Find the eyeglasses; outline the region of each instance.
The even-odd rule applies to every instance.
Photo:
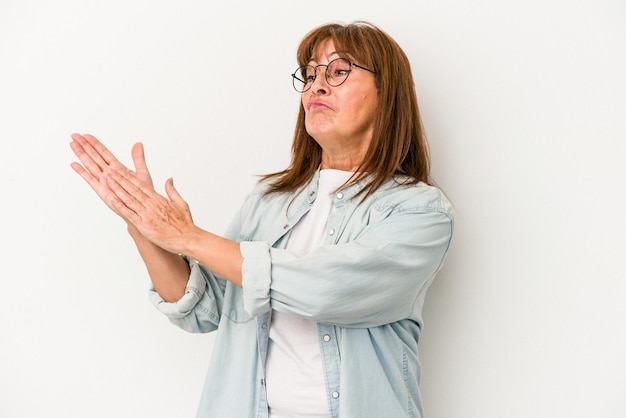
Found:
[[[326,64],[320,64],[316,66],[309,65],[301,66],[291,75],[294,89],[300,93],[308,91],[311,87],[317,76],[317,69],[320,67],[326,67],[325,72],[325,79],[328,84],[333,87],[337,87],[344,83],[353,69],[352,67],[356,67],[375,74],[375,71],[369,69],[352,62],[345,58],[337,58]]]

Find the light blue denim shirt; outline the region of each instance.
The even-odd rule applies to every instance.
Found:
[[[335,210],[328,216],[325,244],[301,258],[283,248],[291,229],[308,211],[316,197],[318,173],[308,186],[298,193],[264,195],[265,185],[260,184],[248,195],[228,231],[226,237],[240,242],[243,259],[243,284],[241,289],[220,278],[195,261],[190,260],[191,272],[185,296],[176,303],[165,303],[155,291],[151,291],[151,301],[176,325],[190,332],[218,332],[197,416],[204,418],[259,418],[268,416],[264,377],[264,364],[267,352],[271,309],[317,320],[328,406],[331,418],[380,418],[423,417],[423,411],[419,387],[421,372],[417,347],[422,325],[422,309],[427,289],[443,262],[453,234],[453,208],[440,190],[425,184],[405,186],[391,180],[366,199],[352,198],[364,185],[358,184],[337,192],[334,197]]]

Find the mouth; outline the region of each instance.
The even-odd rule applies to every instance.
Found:
[[[330,107],[324,103],[320,101],[312,101],[307,104],[307,110],[326,109],[330,109]]]

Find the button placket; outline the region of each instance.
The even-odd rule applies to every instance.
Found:
[[[342,219],[337,217],[338,216],[337,212],[346,205],[346,201],[344,200],[345,194],[340,191],[335,193],[334,198],[334,203],[331,210],[331,217],[329,217],[328,230],[328,236],[332,237],[336,235],[338,231],[337,227],[338,227],[341,222],[337,223]]]

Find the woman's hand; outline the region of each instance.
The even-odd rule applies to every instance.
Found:
[[[158,193],[154,189],[151,177],[147,168],[141,143],[135,144],[132,149],[132,155],[135,171],[128,169],[99,141],[91,135],[72,134],[71,148],[82,163],[75,162],[70,165],[91,187],[96,193],[112,210],[126,221],[130,232],[148,269],[154,287],[166,301],[176,301],[184,294],[189,272],[189,265],[177,254],[184,254],[202,263],[218,275],[241,287],[242,277],[241,268],[242,259],[238,243],[203,230],[194,224],[188,205],[175,189],[171,178],[165,182],[166,197]]]
[[[198,261],[221,277],[230,281],[238,286],[242,286],[242,258],[239,243],[205,231],[194,224],[188,205],[175,188],[171,178],[166,181],[165,186],[166,197],[156,192],[153,187],[141,181],[136,174],[131,171],[124,173],[111,169],[106,175],[106,181],[114,196],[109,203],[119,213],[146,239],[167,252],[175,254],[184,254]]]
[[[109,171],[113,170],[122,173],[132,173],[132,171],[122,164],[98,139],[91,135],[86,134],[82,135],[76,133],[72,135],[71,148],[81,163],[75,162],[71,164],[72,169],[80,175],[109,207],[128,222],[128,221],[111,203],[115,195],[110,188],[106,178]],[[146,187],[153,187],[152,180],[146,164],[143,147],[141,143],[136,143],[132,148],[131,153],[135,170],[134,174],[138,180]]]
[[[132,171],[122,172],[115,170],[108,170],[106,179],[109,189],[114,193],[109,204],[145,237],[158,246],[170,252],[181,254],[188,254],[189,246],[203,231],[194,224],[189,207],[174,187],[172,178],[168,179],[165,184],[166,197],[156,192],[152,186],[144,182]]]
[[[157,193],[154,189],[152,179],[146,164],[142,143],[136,143],[131,150],[135,171],[130,170],[124,165],[97,139],[91,135],[73,134],[70,146],[83,165],[75,162],[70,165],[91,187],[107,206],[126,221],[130,228],[134,228],[143,236],[161,248],[177,253],[182,253],[186,236],[197,229],[194,224],[187,204],[174,189],[172,178],[167,181],[165,187],[169,199]]]

